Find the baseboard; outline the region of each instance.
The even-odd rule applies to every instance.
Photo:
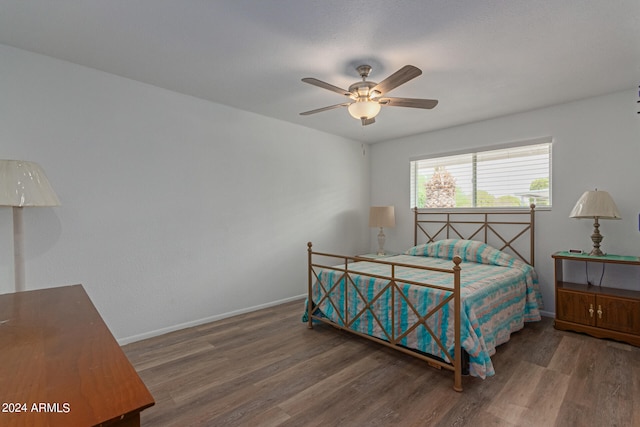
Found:
[[[223,319],[237,315],[259,310],[297,300],[301,300],[306,298],[307,294],[303,294],[255,306],[237,310],[200,319],[140,334],[128,337],[117,339],[118,344],[122,346],[134,342],[150,338],[171,332]],[[555,318],[555,313],[540,310],[541,316]]]
[[[168,327],[128,337],[117,339],[118,344],[122,346],[134,342],[150,338],[171,332],[223,319],[237,315],[259,310],[297,300],[301,300],[306,298],[307,294],[304,294],[275,301],[229,312],[200,319],[175,325]]]

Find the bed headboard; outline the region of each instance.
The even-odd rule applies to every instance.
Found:
[[[415,219],[414,224],[414,245],[445,239],[464,239],[481,241],[503,251],[508,252],[534,267],[535,255],[535,205],[531,204],[529,210],[511,210],[505,209],[483,210],[473,210],[421,209],[414,208]]]

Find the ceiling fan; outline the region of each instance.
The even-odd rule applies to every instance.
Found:
[[[399,86],[422,74],[420,69],[411,65],[406,65],[379,83],[366,80],[373,68],[368,65],[361,65],[356,68],[363,80],[350,85],[348,90],[343,89],[314,78],[303,78],[302,81],[340,94],[351,99],[351,101],[325,107],[300,113],[300,115],[309,115],[341,107],[347,107],[351,116],[360,120],[363,126],[375,123],[375,117],[379,112],[382,106],[392,106],[431,109],[438,105],[438,100],[410,98],[383,97],[386,93]]]

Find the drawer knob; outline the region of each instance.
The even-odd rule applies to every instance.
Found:
[[[589,313],[591,318],[592,316],[593,318],[594,313],[594,309],[593,304],[590,304]]]
[[[597,311],[599,319],[602,319],[602,316],[603,312],[601,306],[602,305],[598,305],[598,311]]]

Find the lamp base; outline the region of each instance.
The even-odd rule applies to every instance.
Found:
[[[385,255],[383,245],[384,247],[385,240],[385,236],[383,232],[383,227],[380,227],[380,231],[378,235],[378,240],[379,246],[377,254],[378,255],[380,256]]]
[[[593,249],[589,254],[591,256],[602,256],[606,255],[606,254],[602,252],[598,247],[597,249]]]
[[[591,237],[593,244],[593,248],[589,255],[592,256],[602,256],[606,255],[600,250],[600,244],[603,238],[599,231],[599,226],[598,217],[595,217],[594,222],[594,231]]]
[[[24,234],[23,217],[22,213],[23,207],[14,206],[13,209],[14,244],[14,269],[15,291],[16,292],[26,291],[25,280],[24,242]]]

